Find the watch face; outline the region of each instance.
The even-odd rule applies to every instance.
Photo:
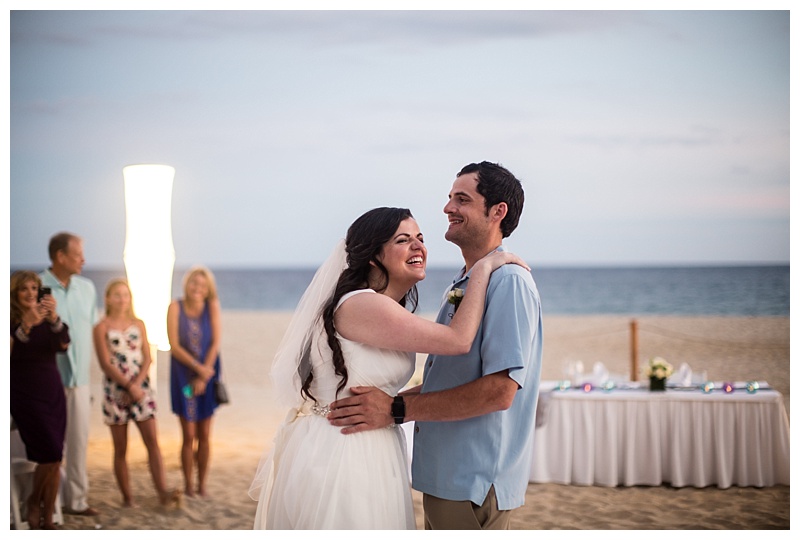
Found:
[[[394,419],[397,424],[403,423],[405,415],[405,403],[402,396],[397,396],[392,403],[391,408],[391,412]]]

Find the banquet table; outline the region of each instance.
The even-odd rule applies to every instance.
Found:
[[[758,391],[749,394],[742,383],[736,383],[734,392],[729,393],[719,390],[723,383],[717,383],[714,391],[707,393],[698,388],[669,388],[665,391],[651,391],[632,382],[612,390],[571,388],[560,390],[555,381],[542,382],[530,477],[530,482],[606,486],[661,485],[706,487],[789,485],[789,423],[782,395],[761,382]]]

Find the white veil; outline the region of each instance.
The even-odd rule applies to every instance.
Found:
[[[347,266],[347,257],[344,238],[338,242],[331,254],[318,270],[300,300],[274,358],[270,373],[275,397],[280,404],[289,407],[298,407],[303,401],[300,392],[304,380],[311,368],[308,357],[311,340],[314,335],[323,331],[321,316],[321,310],[333,293],[340,274]]]
[[[323,331],[321,312],[324,305],[332,295],[341,272],[346,268],[347,258],[344,239],[341,239],[331,254],[318,270],[300,300],[273,360],[270,372],[270,377],[276,401],[290,409],[287,419],[277,432],[270,448],[263,454],[248,492],[251,499],[259,501],[255,518],[255,528],[264,529],[269,496],[274,477],[274,453],[284,432],[283,427],[302,405],[304,400],[300,393],[303,382],[311,368],[309,354],[311,342],[315,335]]]

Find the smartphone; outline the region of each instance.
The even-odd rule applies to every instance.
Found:
[[[52,291],[50,287],[40,287],[38,291],[37,302],[41,302],[41,301],[45,295],[50,295]]]

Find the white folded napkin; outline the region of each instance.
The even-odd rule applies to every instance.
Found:
[[[680,386],[691,386],[693,382],[692,379],[692,370],[687,362],[682,362],[677,371],[674,372],[673,375],[668,378],[668,382]]]
[[[592,385],[598,386],[604,384],[609,378],[609,371],[603,363],[598,361],[594,363],[593,367],[592,378]]]

